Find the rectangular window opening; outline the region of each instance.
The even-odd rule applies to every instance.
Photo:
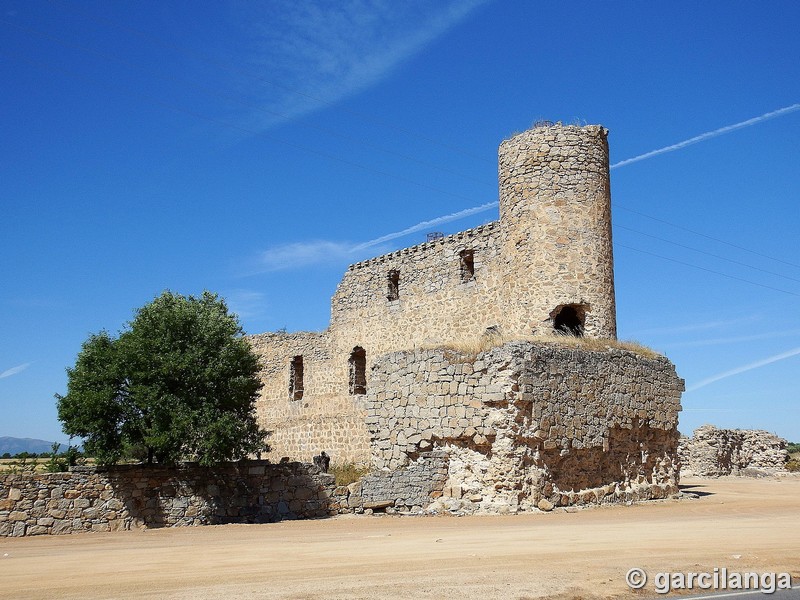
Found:
[[[303,376],[303,358],[301,354],[292,358],[290,365],[289,390],[290,398],[293,400],[299,400],[303,398],[304,389]]]
[[[459,253],[460,261],[460,274],[462,282],[468,282],[475,279],[474,250],[465,249]]]
[[[395,301],[399,299],[399,270],[392,270],[388,272],[387,281],[388,286],[387,295],[387,299],[390,301]]]
[[[366,394],[366,352],[362,347],[356,346],[351,353],[349,360],[349,393],[352,395],[361,395]]]

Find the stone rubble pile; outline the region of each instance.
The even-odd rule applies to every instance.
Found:
[[[787,441],[769,432],[761,430],[719,429],[712,425],[705,425],[695,430],[691,438],[682,437],[678,448],[682,474],[709,477],[728,475],[743,475],[784,471],[788,460]]]

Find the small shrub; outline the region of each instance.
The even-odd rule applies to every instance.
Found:
[[[795,443],[789,442],[787,445],[787,450],[789,454],[791,454],[800,453],[800,443]]]
[[[49,459],[44,466],[44,470],[49,473],[64,472],[68,470],[69,465],[64,457],[59,454],[60,447],[60,443],[53,443]]]
[[[36,458],[31,459],[26,456],[15,459],[8,463],[7,472],[13,474],[36,474],[38,467],[38,462]]]
[[[800,459],[793,458],[786,463],[786,470],[793,472],[800,472]]]
[[[69,470],[69,467],[79,464],[84,464],[85,460],[77,447],[70,445],[64,452],[60,452],[60,444],[54,443],[48,460],[44,465],[44,471],[50,473],[65,472]]]
[[[335,481],[337,486],[346,486],[357,481],[369,472],[369,468],[351,463],[346,463],[342,464],[334,464],[329,467],[329,472],[335,476]]]

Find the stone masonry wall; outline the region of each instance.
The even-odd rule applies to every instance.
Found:
[[[374,391],[367,394],[367,424],[370,431],[374,467],[391,471],[402,470],[430,450],[442,450],[448,457],[448,479],[438,504],[442,509],[502,512],[593,502],[662,498],[678,491],[677,446],[677,422],[683,381],[676,376],[673,366],[664,357],[649,358],[624,350],[595,351],[530,342],[515,342],[472,356],[445,349],[393,353],[380,358],[373,369]]]
[[[374,511],[410,513],[420,513],[441,497],[448,477],[448,453],[441,451],[433,451],[420,454],[417,458],[404,468],[393,471],[379,471],[368,474],[359,481],[337,490],[341,507],[340,512],[348,512],[352,511],[357,513]]]
[[[262,427],[273,432],[271,458],[289,457],[305,461],[325,449],[335,462],[369,463],[370,454],[364,395],[351,391],[349,358],[355,349],[366,351],[366,391],[379,389],[370,368],[378,357],[391,352],[479,341],[487,333],[513,340],[552,334],[561,314],[573,313],[586,337],[614,339],[616,335],[607,133],[601,126],[569,126],[559,125],[536,127],[501,143],[499,150],[499,198],[501,220],[351,265],[331,298],[331,326],[322,333],[260,334],[249,339],[262,358],[264,387],[256,408]],[[289,393],[291,361],[302,356],[305,382],[301,399]],[[391,277],[396,277],[396,296],[389,291]]]
[[[502,292],[503,278],[498,235],[499,223],[493,222],[486,225],[351,265],[341,281],[331,302],[331,332],[341,340],[337,345],[345,351],[359,344],[372,356],[421,345],[436,345],[448,340],[479,336],[489,327],[503,323],[503,312],[497,300]],[[388,276],[391,270],[398,272],[398,299],[388,299]],[[466,250],[472,251],[473,275],[463,272],[460,254]]]
[[[755,470],[776,472],[785,470],[785,464],[788,460],[787,441],[771,433],[761,430],[740,430],[718,429],[712,425],[705,425],[695,430],[693,438],[681,438],[679,449],[682,472],[699,476],[712,476],[747,474],[747,470]]]
[[[302,332],[293,334],[271,333],[249,336],[249,341],[262,362],[261,377],[263,384],[256,410],[260,425],[272,433],[268,440],[272,449],[268,456],[275,462],[285,457],[308,462],[323,449],[337,462],[369,463],[369,440],[364,420],[363,396],[351,396],[348,392],[348,365],[349,351],[334,352],[328,334]],[[303,389],[302,399],[290,394],[290,363],[295,356],[303,356]]]
[[[568,126],[555,125],[533,128],[504,141],[499,147],[499,187],[502,254],[506,261],[504,293],[497,299],[504,304],[504,324],[510,335],[545,334],[552,330],[551,311],[562,305],[579,305],[586,311],[585,332],[588,337],[616,338],[616,324],[611,227],[611,207],[607,131],[599,126]]]
[[[253,523],[325,516],[339,511],[333,476],[319,472],[314,466],[298,463],[270,464],[265,461],[243,461],[212,468],[189,465],[177,468],[157,468],[142,466],[121,466],[106,468],[77,468],[68,473],[0,475],[0,536],[13,536],[112,531],[157,527],[186,526],[226,523]]]

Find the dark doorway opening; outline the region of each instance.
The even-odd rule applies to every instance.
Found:
[[[581,338],[584,334],[585,314],[585,309],[580,305],[565,305],[554,310],[553,323],[553,327],[556,332]]]

